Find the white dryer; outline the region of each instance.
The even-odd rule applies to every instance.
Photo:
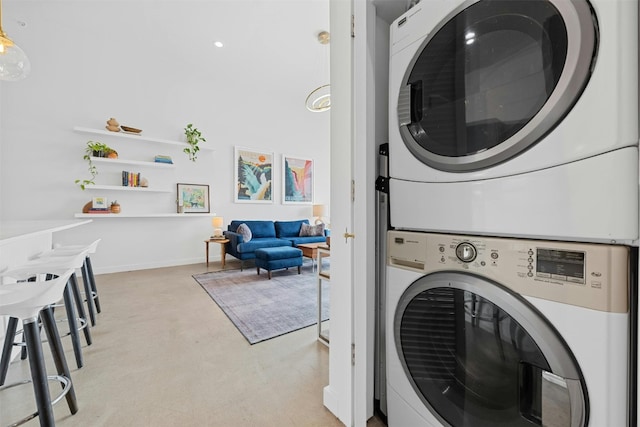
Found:
[[[626,246],[453,235],[398,231],[390,231],[388,236],[387,289],[387,414],[389,427],[517,427],[521,426],[626,427],[634,423],[635,384],[629,364],[635,341],[630,339],[630,298],[629,267],[630,249]]]
[[[628,243],[638,238],[638,5],[636,0],[423,0],[391,24],[390,71],[389,160],[391,223],[394,228],[479,234],[530,236],[563,240]]]

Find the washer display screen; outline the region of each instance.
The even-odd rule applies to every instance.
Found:
[[[538,248],[537,253],[536,272],[539,277],[549,277],[567,280],[584,282],[585,256],[584,252],[558,250],[552,249],[546,249]]]

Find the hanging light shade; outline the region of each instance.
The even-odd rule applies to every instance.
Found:
[[[330,91],[330,85],[327,84],[319,87],[312,91],[308,96],[305,103],[308,110],[314,112],[321,112],[329,110],[331,106]]]
[[[326,84],[315,89],[307,96],[305,103],[307,109],[312,112],[323,112],[329,110],[331,106],[330,93],[330,85]],[[317,34],[317,41],[322,45],[328,45],[330,42],[330,33],[326,31],[322,31]]]
[[[1,0],[0,1],[0,80],[9,81],[16,81],[24,79],[30,73],[30,63],[24,51],[20,48],[10,39],[7,36],[2,29],[2,11]]]

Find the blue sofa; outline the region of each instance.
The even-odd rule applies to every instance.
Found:
[[[325,242],[329,230],[325,230],[324,236],[310,236],[300,237],[300,231],[303,224],[309,224],[308,219],[303,220],[287,221],[251,220],[242,221],[240,220],[232,220],[228,226],[228,230],[224,231],[224,235],[230,241],[225,245],[226,253],[233,256],[241,261],[241,269],[243,269],[245,260],[255,259],[255,250],[261,248],[287,246],[297,246],[298,244],[309,243]],[[252,236],[250,241],[245,242],[243,235],[237,232],[238,225],[245,223],[251,231]]]

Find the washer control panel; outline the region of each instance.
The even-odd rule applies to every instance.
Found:
[[[604,311],[626,312],[628,308],[629,262],[629,248],[625,246],[582,243],[456,235],[399,231],[389,231],[387,257],[389,266],[421,272],[425,274],[438,271],[465,271],[487,277],[523,295],[538,297],[582,306]]]

